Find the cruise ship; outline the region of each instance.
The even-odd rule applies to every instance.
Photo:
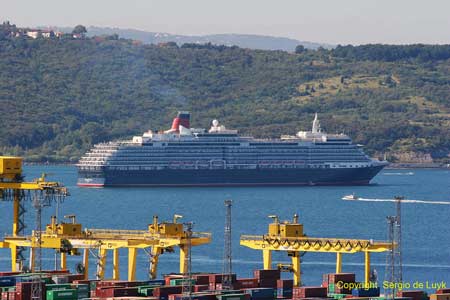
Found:
[[[282,136],[278,139],[257,139],[250,136],[239,135],[237,131],[228,129],[217,120],[212,120],[210,130],[190,127],[190,112],[179,112],[170,129],[162,132],[149,131],[140,136],[135,136],[131,140],[117,141],[97,144],[81,158],[78,164],[78,185],[89,187],[118,186],[275,186],[298,185],[368,185],[373,177],[389,163],[369,158],[363,151],[360,145],[354,144],[346,134],[328,134],[322,131],[316,114],[310,131],[300,131],[295,135]]]

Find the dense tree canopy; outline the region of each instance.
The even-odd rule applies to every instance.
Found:
[[[401,46],[372,45],[339,47],[333,50],[304,51],[300,53],[254,50],[212,45],[186,44],[180,47],[172,44],[156,45],[140,45],[129,40],[102,38],[77,39],[15,38],[4,35],[0,40],[0,153],[24,155],[31,161],[76,161],[92,144],[113,139],[126,138],[150,129],[166,129],[177,110],[190,110],[192,114],[192,126],[207,127],[211,119],[216,118],[229,127],[260,137],[275,137],[281,134],[292,134],[301,129],[310,129],[313,113],[318,112],[324,129],[329,132],[346,132],[374,155],[408,152],[430,153],[435,159],[445,160],[450,150],[450,50],[448,46],[429,46],[423,45]]]

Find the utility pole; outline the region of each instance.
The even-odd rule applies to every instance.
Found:
[[[222,289],[232,289],[232,247],[231,224],[231,216],[232,200],[225,200],[224,205],[225,203],[226,211],[225,225],[224,236],[224,247],[223,268]]]

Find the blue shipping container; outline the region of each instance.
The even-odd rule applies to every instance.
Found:
[[[270,298],[272,297],[273,299],[274,295],[274,289],[272,288],[255,288],[253,289],[245,289],[244,292],[250,295],[252,299]]]
[[[16,278],[12,276],[2,276],[4,277],[0,277],[0,287],[14,286],[16,283]]]
[[[292,297],[293,289],[291,288],[287,289],[279,288],[277,290],[277,296],[280,297]]]
[[[165,280],[161,279],[163,280],[159,279],[157,279],[153,280],[145,281],[146,285],[165,285]]]
[[[376,288],[372,288],[366,289],[362,288],[358,289],[353,289],[352,292],[352,296],[361,297],[379,297],[380,295],[380,288],[378,287]]]

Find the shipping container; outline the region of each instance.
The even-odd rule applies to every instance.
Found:
[[[255,288],[259,287],[258,286],[258,279],[254,278],[243,278],[241,279],[237,279],[234,285],[236,289]]]
[[[276,269],[273,269],[269,270],[255,270],[254,273],[254,278],[259,279],[257,280],[266,279],[276,279],[276,280],[280,279],[280,270]]]
[[[135,296],[139,296],[137,287],[124,287],[110,286],[112,287],[107,287],[97,290],[97,296],[102,298],[113,297]]]
[[[65,289],[61,290],[51,290],[46,292],[46,300],[74,300],[78,299],[78,294],[76,289]]]
[[[246,296],[245,295],[241,293],[242,294],[227,294],[217,295],[217,300],[246,300]]]
[[[293,291],[292,287],[290,288],[277,288],[277,298],[291,298],[293,293]]]
[[[309,287],[294,287],[293,290],[293,298],[308,298],[312,297],[319,298],[326,298],[327,296],[327,288],[321,287],[311,286]]]
[[[271,298],[273,299],[275,295],[275,290],[272,288],[255,288],[251,289],[244,289],[244,293],[246,293],[250,295],[252,299],[264,299]]]
[[[450,293],[442,293],[438,294],[431,294],[430,296],[430,300],[450,300]]]
[[[327,274],[324,274],[323,277],[323,283],[333,283],[335,284],[339,282],[346,283],[354,283],[356,280],[356,275],[353,273],[331,273]]]
[[[413,299],[414,300],[422,300],[425,298],[425,294],[424,291],[418,290],[401,290],[403,291],[398,291],[397,294],[398,297],[408,297]]]
[[[367,289],[363,288],[353,289],[352,292],[352,296],[359,297],[379,297],[380,295],[380,288],[378,287],[376,288],[369,288]]]
[[[189,284],[189,280],[191,284],[191,285],[195,285],[195,279],[181,278],[179,279],[171,279],[169,285],[171,286],[175,286],[180,285]]]
[[[16,283],[16,277],[12,276],[4,276],[0,277],[0,287],[5,287],[14,286]]]
[[[280,280],[277,280],[277,288],[291,288],[292,290],[294,283],[293,285],[293,280],[282,279],[278,279]]]

